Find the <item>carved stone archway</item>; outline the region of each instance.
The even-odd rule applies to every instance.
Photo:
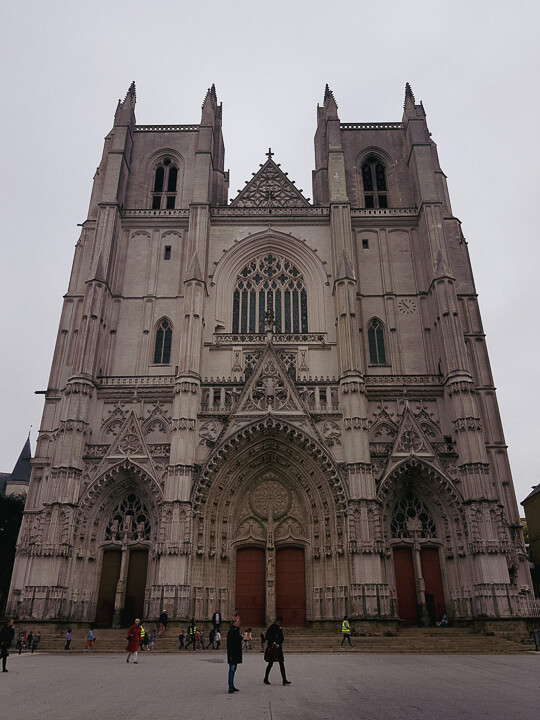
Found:
[[[87,604],[84,615],[93,621],[97,610],[98,595],[102,586],[101,579],[105,553],[117,553],[120,559],[117,576],[115,580],[113,625],[118,627],[122,624],[131,567],[136,554],[145,554],[148,559],[152,557],[151,548],[156,547],[159,521],[159,506],[161,502],[161,489],[157,481],[138,465],[128,459],[109,468],[93,481],[82,496],[77,513],[73,573],[75,594]],[[85,587],[76,587],[84,581]]]
[[[193,493],[195,514],[193,583],[195,596],[195,614],[203,617],[209,614],[211,601],[225,614],[234,612],[236,551],[241,548],[258,547],[265,550],[265,620],[270,621],[276,613],[276,553],[281,548],[292,547],[304,550],[307,595],[306,620],[335,619],[339,611],[332,596],[337,587],[348,585],[348,567],[344,549],[346,544],[344,515],[345,489],[336,467],[318,443],[301,431],[285,422],[268,418],[243,429],[216,450],[203,470]]]
[[[394,577],[400,616],[408,622],[426,624],[433,621],[433,611],[440,615],[446,598],[448,608],[454,593],[453,584],[459,583],[460,564],[458,559],[465,555],[465,536],[466,520],[460,495],[453,483],[438,470],[423,460],[412,457],[398,465],[381,482],[378,493],[381,509],[381,525],[388,558],[393,558],[394,566],[388,568],[390,576]],[[427,573],[437,578],[431,583],[437,586],[433,591],[437,597],[437,607],[434,611],[430,606],[432,588],[427,586]],[[454,565],[452,574],[445,571],[450,565]],[[404,614],[404,604],[411,605]]]

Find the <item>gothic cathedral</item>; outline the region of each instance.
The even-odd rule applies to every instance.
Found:
[[[165,608],[171,620],[241,612],[243,624],[259,626],[281,614],[287,625],[321,625],[349,614],[357,622],[433,624],[445,613],[455,621],[523,617],[531,596],[529,571],[468,252],[459,222],[452,214],[446,182],[423,110],[407,84],[402,121],[387,123],[342,123],[330,88],[317,112],[312,203],[268,153],[249,183],[229,202],[220,106],[213,86],[204,99],[200,125],[136,125],[134,83],[118,106],[94,180],[88,216],[84,222],[63,307],[11,587],[8,612],[20,618],[120,626],[138,616],[153,619]]]

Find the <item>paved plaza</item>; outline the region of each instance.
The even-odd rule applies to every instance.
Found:
[[[0,674],[3,717],[7,720],[39,720],[51,718],[62,720],[114,720],[119,717],[134,720],[162,720],[166,718],[193,718],[217,720],[288,720],[306,718],[317,720],[380,719],[385,720],[448,719],[533,720],[540,716],[540,653],[493,656],[346,654],[286,655],[287,672],[293,684],[283,688],[277,665],[272,669],[270,687],[262,684],[265,665],[261,653],[248,652],[235,677],[240,693],[227,694],[227,668],[224,654],[208,652],[169,654],[140,653],[138,665],[127,664],[121,654],[10,654],[7,674]]]

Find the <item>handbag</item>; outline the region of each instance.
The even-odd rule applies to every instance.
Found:
[[[264,655],[264,660],[267,662],[273,662],[278,659],[279,649],[274,645],[270,646],[270,645],[266,647]]]

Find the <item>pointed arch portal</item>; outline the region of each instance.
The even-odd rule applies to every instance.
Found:
[[[322,598],[327,586],[335,587],[347,577],[348,567],[344,547],[344,487],[336,467],[315,439],[284,421],[269,417],[244,427],[217,448],[202,472],[192,494],[196,516],[195,538],[196,552],[193,571],[195,597],[195,615],[205,617],[211,609],[204,596],[222,598],[222,612],[239,612],[243,626],[263,626],[281,615],[287,625],[305,625],[308,620],[325,619],[328,614],[334,619],[334,611],[315,606],[314,597]]]

